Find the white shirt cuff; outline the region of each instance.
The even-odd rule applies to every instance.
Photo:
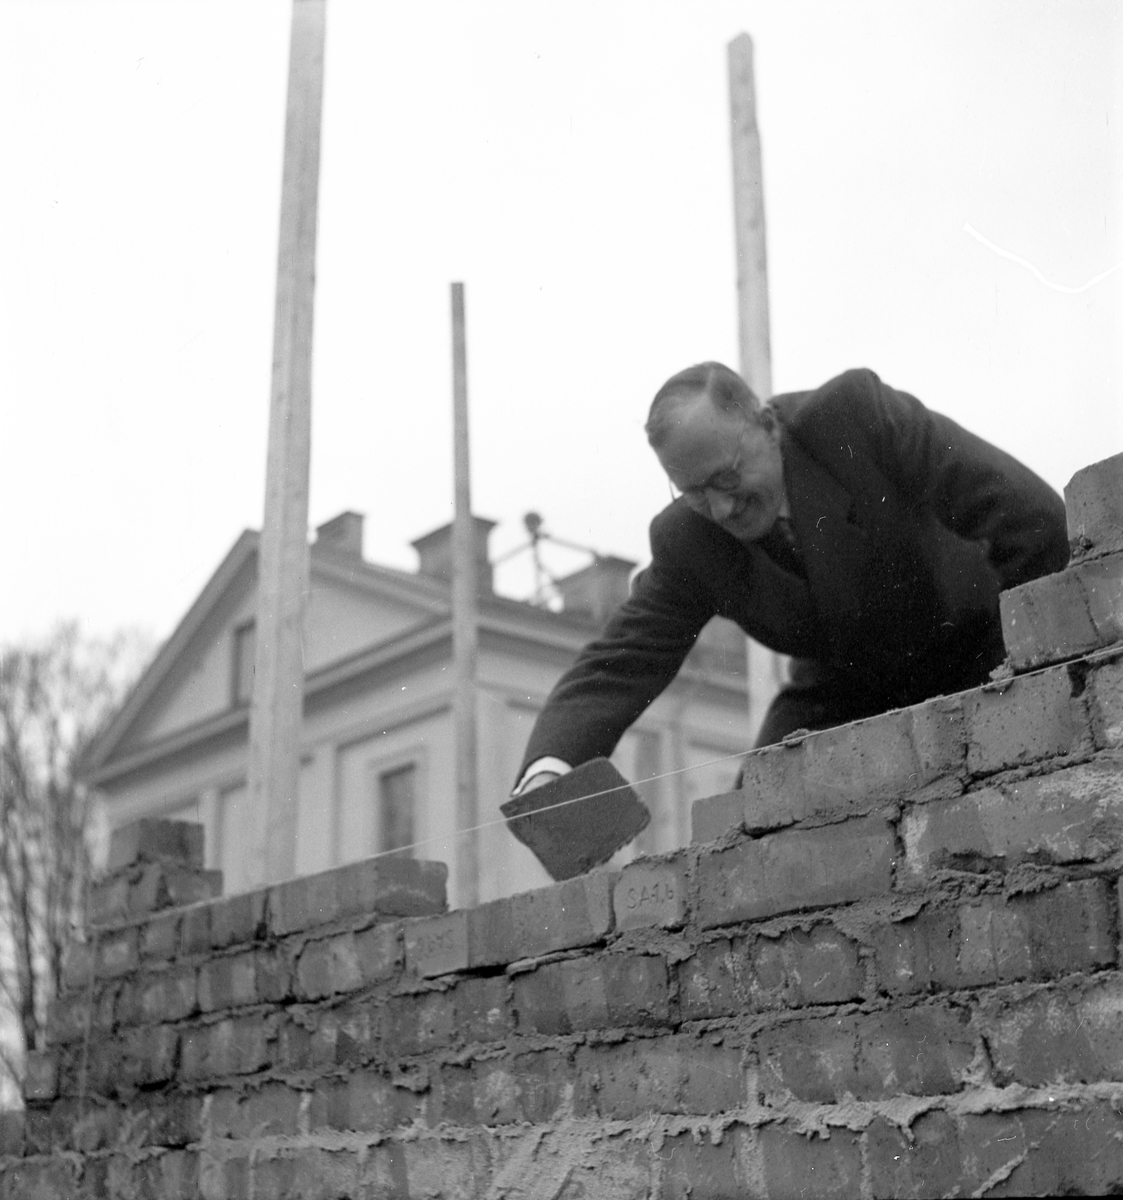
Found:
[[[549,772],[559,775],[563,775],[572,771],[571,765],[558,758],[550,756],[545,756],[531,763],[522,775],[513,791],[511,796],[516,796],[520,794],[528,782],[536,775],[543,772]]]

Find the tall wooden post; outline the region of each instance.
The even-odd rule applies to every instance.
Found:
[[[739,352],[741,373],[762,402],[770,399],[772,394],[769,310],[761,144],[757,123],[752,38],[746,33],[741,33],[728,44],[730,91],[735,234],[736,238]]]
[[[255,876],[270,883],[294,873],[304,678],[302,638],[305,595],[308,584],[307,533],[310,453],[313,308],[326,0],[293,0],[281,205],[265,504],[259,552],[254,693],[251,707],[248,788],[251,811],[263,816],[257,845],[253,847]]]
[[[464,284],[456,281],[451,286],[453,365],[454,515],[453,531],[452,582],[456,780],[456,823],[459,830],[474,830],[478,822],[477,728],[476,681],[478,649],[478,588],[474,521],[471,509]],[[478,902],[478,844],[476,832],[459,834],[457,852],[457,904],[463,908]]]
[[[769,305],[761,144],[757,122],[752,38],[743,32],[728,44],[738,311],[739,365],[741,374],[761,401],[770,400],[772,393]],[[750,723],[754,734],[779,686],[782,668],[780,656],[747,638],[748,699]]]

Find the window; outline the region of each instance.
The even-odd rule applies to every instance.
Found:
[[[255,622],[249,621],[235,628],[233,632],[231,684],[231,705],[236,706],[249,703],[252,697],[254,678],[255,640]]]
[[[414,840],[414,814],[417,786],[417,768],[415,763],[410,763],[379,774],[378,779],[378,851],[383,852],[409,846]],[[406,850],[405,855],[412,855],[412,850]]]

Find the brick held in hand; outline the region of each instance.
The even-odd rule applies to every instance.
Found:
[[[530,848],[556,881],[572,878],[608,861],[615,852],[632,840],[647,826],[651,815],[623,776],[604,758],[594,759],[544,786],[519,795],[500,806],[512,834]]]

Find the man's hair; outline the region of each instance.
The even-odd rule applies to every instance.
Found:
[[[752,421],[760,422],[761,402],[739,374],[721,363],[710,361],[691,366],[673,375],[660,387],[651,404],[645,428],[649,444],[656,449],[663,445],[674,423],[674,411],[678,401],[701,393],[707,395],[718,409],[725,412],[739,411]]]

